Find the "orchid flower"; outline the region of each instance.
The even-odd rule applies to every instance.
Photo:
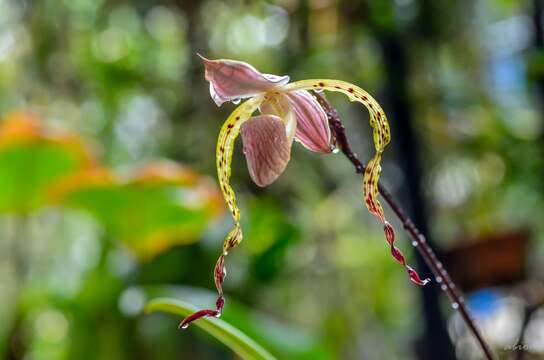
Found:
[[[190,322],[205,316],[221,316],[224,304],[222,284],[226,275],[225,264],[225,255],[242,241],[242,231],[240,223],[240,211],[236,203],[236,198],[229,181],[231,173],[231,163],[235,140],[240,133],[250,176],[257,185],[263,187],[273,183],[285,169],[290,159],[291,145],[295,139],[310,151],[329,154],[333,148],[330,129],[326,113],[310,91],[321,91],[325,90],[342,93],[350,100],[363,104],[370,113],[370,124],[373,130],[375,153],[368,163],[363,175],[362,187],[366,206],[370,213],[382,222],[386,239],[395,259],[405,267],[411,280],[418,285],[425,285],[429,280],[420,278],[414,269],[408,266],[403,255],[394,245],[395,232],[392,226],[386,219],[378,197],[378,182],[381,170],[380,161],[385,147],[390,141],[390,131],[386,116],[381,107],[366,91],[345,81],[327,79],[305,80],[289,83],[289,77],[263,74],[247,63],[231,60],[210,60],[201,56],[205,67],[205,78],[210,84],[210,95],[218,106],[230,101],[237,104],[243,99],[248,99],[234,110],[225,122],[220,131],[216,151],[216,161],[219,182],[224,198],[234,220],[234,226],[225,239],[222,252],[216,264],[214,272],[215,285],[219,294],[215,310],[202,310],[184,319],[180,324],[180,328],[187,328]],[[260,115],[252,116],[258,110]]]

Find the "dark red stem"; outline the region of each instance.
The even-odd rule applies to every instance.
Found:
[[[495,359],[494,354],[481,333],[464,302],[463,296],[440,261],[437,258],[433,250],[427,243],[425,236],[421,234],[413,222],[396,201],[388,190],[379,183],[379,193],[396,215],[411,238],[415,247],[435,276],[436,282],[440,284],[441,288],[448,296],[453,308],[457,310],[479,345],[487,360],[491,360]],[[327,114],[328,120],[336,142],[337,146],[341,151],[350,161],[359,175],[364,173],[365,167],[351,149],[349,142],[345,133],[345,128],[341,122],[338,114],[336,110],[328,101],[322,93],[315,93],[316,98]]]

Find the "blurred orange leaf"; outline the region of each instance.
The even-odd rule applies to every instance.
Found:
[[[44,205],[45,201],[46,189],[53,183],[65,176],[88,167],[94,162],[90,152],[84,145],[82,140],[77,136],[72,134],[50,131],[45,128],[38,118],[30,113],[21,111],[6,115],[0,125],[0,212],[7,212],[26,213]]]
[[[87,211],[100,221],[111,235],[125,244],[140,258],[147,259],[175,245],[187,244],[196,241],[210,222],[218,216],[222,209],[220,193],[211,180],[198,174],[194,171],[171,162],[156,162],[141,168],[128,178],[124,179],[104,169],[94,169],[68,177],[52,189],[51,196],[58,203]]]

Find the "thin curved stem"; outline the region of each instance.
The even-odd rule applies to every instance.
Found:
[[[463,296],[452,280],[449,274],[442,264],[437,258],[432,248],[428,245],[425,237],[417,228],[410,218],[396,201],[391,194],[383,185],[379,184],[379,193],[394,212],[414,242],[415,247],[435,276],[436,282],[440,284],[441,288],[448,296],[453,308],[457,310],[476,340],[487,360],[495,360],[493,352],[481,333],[464,302]],[[328,101],[322,93],[315,93],[316,98],[327,114],[330,126],[335,138],[336,144],[342,152],[355,167],[356,173],[360,174],[364,173],[365,167],[352,150],[345,133],[345,128],[341,122],[336,110]]]

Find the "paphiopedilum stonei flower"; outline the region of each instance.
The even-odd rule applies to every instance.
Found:
[[[214,272],[215,285],[219,294],[214,310],[202,310],[188,317],[181,322],[180,327],[185,328],[193,321],[204,316],[221,316],[224,304],[222,284],[226,275],[225,266],[225,255],[242,241],[242,231],[240,223],[240,213],[234,192],[229,182],[231,171],[231,163],[235,140],[240,133],[251,179],[258,185],[264,187],[275,181],[284,170],[289,161],[292,142],[296,140],[309,150],[320,153],[330,153],[333,148],[330,129],[326,113],[310,91],[319,91],[326,90],[345,94],[350,100],[363,104],[370,113],[370,124],[372,128],[375,153],[368,163],[364,173],[362,186],[365,204],[368,210],[383,223],[385,236],[395,259],[405,267],[411,280],[418,285],[425,285],[429,280],[422,280],[414,270],[406,264],[404,256],[394,245],[395,234],[392,226],[385,218],[383,210],[378,199],[378,182],[381,170],[380,161],[385,147],[390,141],[390,131],[386,116],[381,107],[367,92],[355,85],[340,80],[324,79],[305,80],[289,83],[289,77],[263,74],[247,63],[231,60],[211,60],[201,57],[205,67],[205,78],[210,84],[210,95],[219,107],[228,100],[237,103],[243,99],[248,99],[233,111],[221,128],[216,149],[216,162],[221,190],[234,220],[234,226],[225,239],[222,252],[216,264]],[[252,116],[257,110],[261,114]]]

